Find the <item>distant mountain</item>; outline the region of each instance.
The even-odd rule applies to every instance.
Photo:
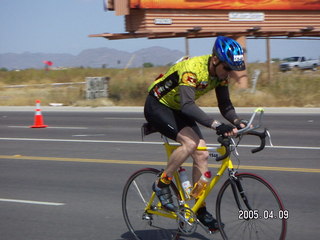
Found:
[[[173,50],[161,47],[151,47],[138,50],[132,53],[109,48],[100,48],[84,50],[77,55],[67,54],[58,54],[32,53],[26,52],[21,54],[11,53],[0,54],[0,68],[15,69],[19,69],[34,68],[38,69],[44,67],[43,60],[49,60],[54,63],[53,67],[86,67],[99,68],[103,67],[110,68],[140,67],[145,63],[151,63],[156,66],[162,65],[166,65],[175,61],[184,55],[183,52],[177,50]]]

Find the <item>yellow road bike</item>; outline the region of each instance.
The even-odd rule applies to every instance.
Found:
[[[251,173],[239,173],[235,167],[231,158],[231,153],[237,156],[237,147],[244,135],[253,135],[260,138],[260,147],[250,150],[254,153],[264,149],[266,137],[270,137],[269,132],[265,129],[259,132],[254,130],[261,127],[263,108],[258,108],[252,115],[247,127],[240,130],[236,138],[224,137],[219,136],[218,141],[222,145],[218,148],[214,147],[198,148],[202,151],[209,151],[209,156],[222,163],[202,194],[196,202],[184,191],[177,171],[174,175],[174,180],[171,184],[171,190],[175,204],[179,209],[175,212],[171,212],[164,209],[152,189],[152,185],[162,172],[158,169],[146,168],[139,170],[130,176],[124,188],[122,198],[122,208],[124,219],[128,228],[133,235],[135,239],[151,240],[162,239],[184,239],[188,237],[206,239],[215,237],[197,218],[196,213],[226,171],[228,173],[227,179],[222,185],[217,195],[215,208],[216,218],[219,224],[219,231],[223,239],[266,240],[284,240],[286,235],[287,221],[289,215],[276,191],[268,182],[258,175]],[[164,144],[168,157],[179,145],[175,143],[170,143],[165,139]],[[206,231],[206,236],[200,235],[197,230],[198,225]],[[144,125],[144,129],[147,129],[148,125]],[[151,132],[146,131],[144,135]]]

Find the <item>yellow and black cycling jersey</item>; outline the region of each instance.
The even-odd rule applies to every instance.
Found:
[[[149,93],[154,96],[163,104],[173,109],[181,110],[180,97],[180,93],[179,86],[187,86],[191,87],[195,89],[195,100],[204,94],[213,89],[219,86],[227,86],[228,82],[227,80],[220,80],[216,77],[210,76],[209,71],[209,62],[211,58],[211,55],[200,56],[191,58],[177,63],[170,68],[165,74],[157,79],[152,83],[148,89]]]

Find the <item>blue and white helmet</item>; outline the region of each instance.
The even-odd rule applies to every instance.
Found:
[[[244,55],[243,50],[240,44],[236,41],[235,40],[228,37],[222,36],[218,36],[216,40],[212,51],[214,55],[218,57],[220,61],[225,62],[232,70],[239,71],[245,70],[246,68],[244,60]]]

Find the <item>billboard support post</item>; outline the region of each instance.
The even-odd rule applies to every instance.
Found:
[[[185,38],[185,55],[188,56],[189,56],[190,52],[189,51],[189,40],[186,36]]]
[[[266,39],[266,48],[267,62],[267,66],[268,78],[268,82],[272,81],[271,80],[272,75],[271,64],[270,47],[270,39],[268,36]]]

